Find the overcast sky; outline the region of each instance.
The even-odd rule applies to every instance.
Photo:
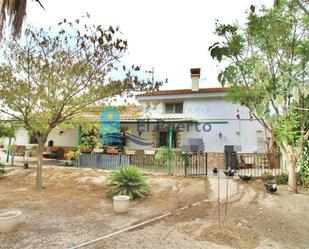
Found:
[[[213,1],[201,0],[86,0],[41,0],[46,10],[42,10],[35,1],[28,1],[27,22],[40,26],[48,26],[55,25],[64,18],[78,18],[87,12],[91,15],[92,21],[97,24],[107,25],[119,25],[123,34],[128,41],[129,49],[129,54],[125,59],[126,63],[140,64],[145,69],[154,67],[156,80],[168,78],[168,84],[164,87],[169,89],[184,88],[189,88],[191,84],[189,69],[194,66],[202,68],[201,87],[218,86],[216,64],[211,58],[208,52],[208,47],[216,41],[216,37],[213,33],[216,18],[223,22],[244,22],[245,12],[251,4],[271,4],[273,0],[217,0]]]

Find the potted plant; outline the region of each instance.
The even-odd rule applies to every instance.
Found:
[[[87,128],[83,128],[82,132],[81,141],[81,151],[84,153],[91,153],[93,150],[98,144],[98,131],[96,127],[92,127],[88,129]]]
[[[78,149],[74,151],[72,150],[66,153],[65,155],[66,163],[65,161],[65,166],[71,166],[75,165],[75,161],[80,157],[81,153],[81,151],[79,147]]]
[[[130,155],[134,156],[136,151],[136,150],[125,149],[124,152],[126,155]]]
[[[96,148],[94,148],[92,152],[95,153],[103,153],[104,151],[104,150],[101,143],[97,143]]]
[[[147,177],[143,175],[143,171],[136,167],[132,166],[128,166],[114,171],[108,180],[108,186],[109,188],[107,192],[107,196],[113,198],[114,211],[118,213],[124,213],[128,211],[130,199],[140,198],[144,198],[148,195],[150,190],[147,181]]]
[[[107,154],[118,154],[119,152],[119,150],[114,148],[108,148],[107,150]]]

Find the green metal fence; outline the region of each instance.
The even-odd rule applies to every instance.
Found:
[[[131,165],[137,166],[147,172],[158,173],[162,173],[180,175],[207,175],[207,153],[193,153],[187,154],[179,153],[175,152],[172,161],[170,165],[169,165],[167,156],[166,158],[156,159],[154,155],[144,154],[143,151],[138,151],[133,155],[119,154],[115,155],[92,153],[83,153],[79,158],[76,163],[77,167],[91,168],[108,169],[115,169]]]

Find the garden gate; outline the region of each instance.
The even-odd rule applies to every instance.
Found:
[[[185,175],[189,176],[207,175],[207,153],[187,153],[183,155],[184,171]]]

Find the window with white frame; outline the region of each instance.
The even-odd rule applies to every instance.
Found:
[[[262,130],[258,130],[256,131],[257,137],[257,152],[260,153],[264,153],[265,151],[265,145],[263,132]]]
[[[181,102],[177,103],[165,103],[165,113],[169,114],[176,113],[183,113],[183,103]]]

